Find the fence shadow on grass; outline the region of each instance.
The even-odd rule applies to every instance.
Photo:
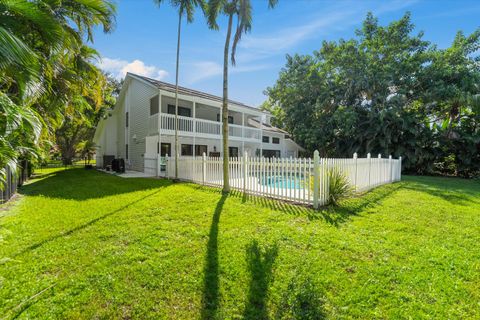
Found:
[[[358,215],[368,208],[373,208],[379,205],[399,189],[404,187],[404,183],[398,182],[392,184],[381,186],[364,193],[356,195],[355,197],[344,200],[337,206],[330,206],[321,208],[318,212],[326,222],[335,226],[338,226],[348,221],[353,217]]]
[[[220,217],[223,209],[223,206],[227,198],[227,195],[223,194],[217,203],[212,218],[207,246],[207,250],[204,268],[204,282],[202,298],[202,306],[201,319],[213,319],[218,311],[219,303],[219,276],[218,241],[218,237]]]
[[[172,184],[172,181],[165,179],[133,178],[122,178],[93,170],[86,170],[82,168],[61,170],[46,174],[36,181],[34,180],[19,189],[19,193],[34,196],[39,195],[47,197],[81,201],[134,192],[162,187],[166,187]]]
[[[30,251],[32,251],[45,245],[46,244],[56,240],[73,234],[77,232],[85,229],[115,214],[120,212],[125,209],[138,203],[157,194],[160,190],[156,191],[151,193],[138,199],[127,204],[115,210],[109,212],[91,220],[83,224],[77,226],[64,232],[54,235],[27,247],[14,255],[13,254],[13,258],[14,258]]]
[[[228,196],[239,199],[245,203],[249,202],[272,210],[282,212],[291,215],[301,217],[305,217],[311,221],[318,220],[322,220],[334,226],[338,226],[348,221],[351,217],[356,216],[368,207],[374,207],[381,204],[382,201],[390,196],[399,189],[404,187],[405,183],[400,182],[382,186],[344,201],[338,206],[326,206],[316,210],[310,207],[304,205],[291,203],[276,199],[246,194],[240,191],[232,190]],[[196,185],[194,188],[204,191],[220,194],[221,189]]]
[[[253,240],[246,250],[247,263],[250,274],[250,279],[248,295],[248,299],[244,310],[243,317],[245,319],[268,319],[267,300],[269,286],[273,278],[273,266],[278,254],[278,245],[276,244],[262,248],[256,240]]]

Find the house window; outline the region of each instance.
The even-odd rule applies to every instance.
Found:
[[[265,143],[269,143],[270,142],[269,137],[270,136],[262,136],[262,142]]]
[[[262,152],[262,156],[268,158],[273,158],[271,157],[280,158],[281,154],[279,150],[269,150],[263,149]]]
[[[178,115],[181,116],[187,117],[191,117],[191,111],[189,108],[185,108],[185,107],[178,106]],[[175,115],[175,105],[168,105],[168,111],[167,109],[168,114],[172,114]]]
[[[207,153],[207,145],[195,145],[195,155],[198,156],[202,156],[204,152],[206,155]]]
[[[233,116],[228,116],[228,122],[229,124],[233,124]],[[220,114],[217,114],[217,122],[220,122]]]
[[[157,144],[157,152],[158,154],[158,149],[160,149],[160,156],[163,157],[167,156],[167,155],[171,156],[171,144],[169,143],[162,143],[161,142],[160,147],[158,143]]]
[[[275,144],[279,144],[280,143],[280,139],[277,137],[272,137],[272,143]]]
[[[181,147],[181,155],[184,156],[192,156],[193,154],[193,145],[189,144],[182,144]]]
[[[129,125],[129,112],[126,112],[126,127],[130,126]]]
[[[159,95],[156,95],[150,99],[150,114],[151,116],[159,113]]]
[[[128,159],[129,150],[128,145],[127,143],[125,146],[125,153],[126,151],[125,159]]]
[[[238,147],[229,147],[229,157],[238,157]]]

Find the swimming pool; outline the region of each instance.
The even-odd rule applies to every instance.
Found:
[[[285,176],[268,176],[260,180],[260,183],[265,186],[278,188],[291,189],[302,189],[304,185],[304,180],[303,176],[299,176],[295,177],[293,176],[289,177]]]

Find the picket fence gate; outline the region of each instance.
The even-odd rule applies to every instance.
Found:
[[[363,192],[378,186],[401,180],[401,156],[399,159],[383,158],[379,154],[377,158],[372,158],[369,153],[366,158],[358,158],[356,154],[351,158],[320,158],[318,151],[314,151],[314,158],[276,158],[250,157],[245,153],[243,157],[231,157],[229,163],[229,180],[231,188],[248,194],[268,197],[300,203],[314,206],[315,208],[327,204],[329,195],[328,173],[332,170],[338,170],[347,178],[350,184],[356,192]],[[207,157],[204,153],[202,157],[178,157],[178,179],[188,181],[208,186],[223,187],[223,159],[219,157]],[[174,177],[175,169],[174,159],[166,156],[166,178]]]

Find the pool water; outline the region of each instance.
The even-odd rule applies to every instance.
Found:
[[[268,176],[268,177],[261,179],[261,184],[270,187],[289,189],[302,189],[304,185],[304,181],[303,177],[299,177],[295,178],[296,177],[274,176]]]

